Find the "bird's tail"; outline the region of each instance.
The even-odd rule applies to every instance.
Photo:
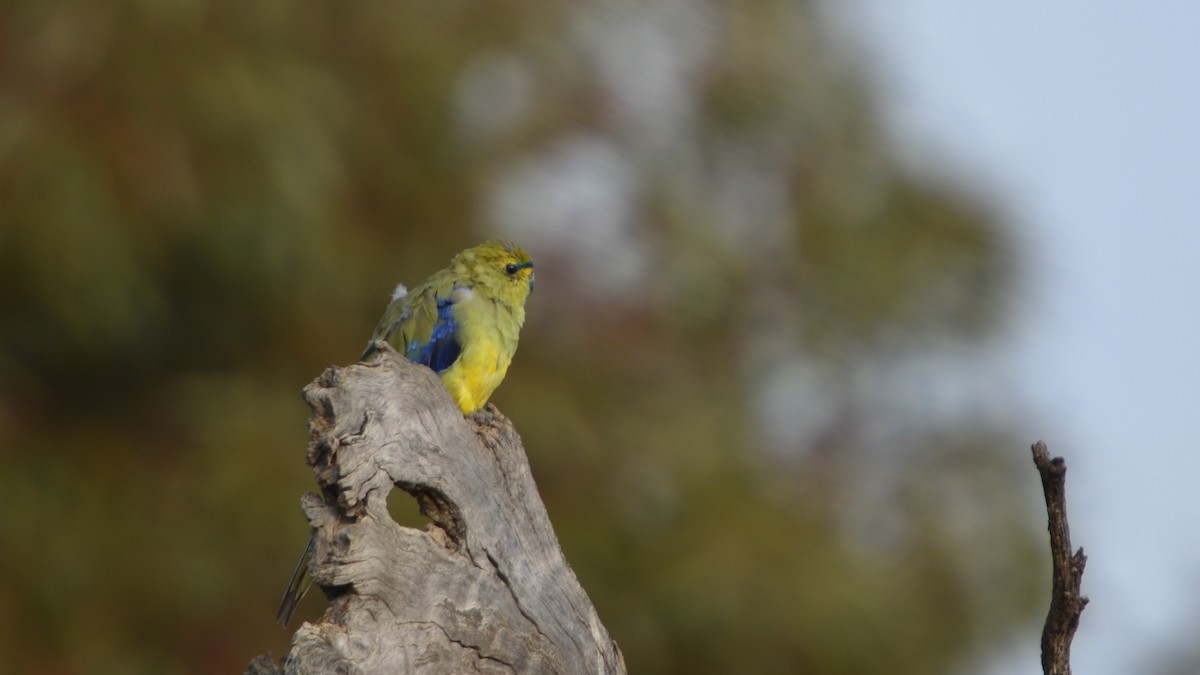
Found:
[[[359,360],[360,362],[365,361],[370,357],[381,350],[381,346],[385,339],[386,338],[380,338],[378,339],[373,339],[367,346]]]
[[[315,548],[315,532],[311,537],[295,569],[283,596],[276,617],[276,621],[286,628],[296,608],[311,587],[312,579],[309,573],[309,567]]]

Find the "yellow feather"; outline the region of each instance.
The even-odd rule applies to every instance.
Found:
[[[464,413],[468,414],[483,407],[505,376],[517,347],[520,329],[524,321],[524,304],[532,289],[534,276],[529,255],[513,244],[491,241],[459,253],[447,267],[407,294],[394,299],[381,320],[374,339],[388,339],[397,350],[418,361],[424,357],[420,347],[429,341],[437,319],[438,303],[451,298],[461,353],[453,364],[441,371],[441,378]]]

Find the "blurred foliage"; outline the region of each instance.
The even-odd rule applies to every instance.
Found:
[[[517,361],[494,400],[518,426],[567,555],[635,673],[930,673],[958,669],[1032,616],[1044,571],[1036,517],[1037,495],[1006,396],[993,385],[988,348],[1003,331],[1013,263],[1006,235],[986,200],[903,167],[890,157],[868,86],[810,2],[622,2],[416,3],[55,2],[19,0],[0,6],[0,451],[7,468],[9,505],[0,521],[0,650],[17,673],[234,673],[258,652],[285,652],[288,638],[270,619],[306,532],[297,497],[313,484],[303,459],[306,410],[297,392],[326,366],[354,361],[396,281],[419,282],[457,251],[495,233],[516,238],[537,259],[539,283]],[[315,617],[322,601],[317,593],[300,611]]]

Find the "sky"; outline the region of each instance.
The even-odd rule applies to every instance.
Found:
[[[827,4],[866,57],[865,67],[876,82],[892,140],[906,161],[935,173],[968,177],[984,186],[1010,217],[1023,259],[1017,290],[1022,301],[1009,356],[1021,393],[1036,413],[1024,433],[1031,442],[1040,438],[1069,464],[1067,495],[1073,542],[1089,555],[1082,590],[1091,598],[1072,648],[1074,671],[1099,675],[1144,672],[1156,650],[1189,643],[1200,630],[1200,456],[1194,450],[1200,434],[1200,301],[1200,70],[1195,41],[1200,32],[1200,4],[1178,1],[1157,3],[1009,0],[859,0]],[[1034,634],[1003,650],[980,669],[996,675],[1040,672]]]

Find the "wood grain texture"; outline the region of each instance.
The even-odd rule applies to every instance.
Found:
[[[511,423],[491,405],[465,419],[433,372],[409,362],[380,342],[380,352],[367,363],[329,369],[303,391],[313,411],[308,461],[314,468],[323,495],[305,495],[302,506],[317,535],[312,577],[331,600],[320,622],[300,626],[282,665],[283,673],[626,673],[623,659],[563,555],[535,485],[521,442]],[[401,527],[389,516],[385,500],[395,485],[413,495],[432,524],[424,530]],[[262,659],[252,665],[265,673]]]

